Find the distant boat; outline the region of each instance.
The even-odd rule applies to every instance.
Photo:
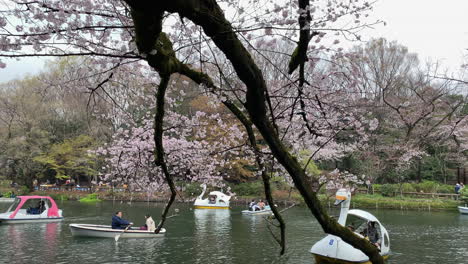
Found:
[[[241,213],[245,215],[271,215],[272,213],[271,207],[268,204],[264,209],[260,210],[252,211],[254,210],[243,210]]]
[[[459,212],[462,214],[468,214],[468,208],[465,204],[465,207],[459,206],[458,207]]]
[[[272,214],[272,210],[270,209],[266,209],[257,211],[244,210],[243,209],[242,214],[247,215],[270,215]]]
[[[151,238],[162,237],[166,234],[166,229],[162,228],[159,233],[154,233],[153,231],[134,229],[130,229],[126,230],[122,229],[113,229],[108,225],[103,225],[81,224],[70,224],[69,226],[73,236],[87,237],[106,238],[114,238],[120,234],[119,238]]]
[[[203,189],[202,194],[198,196],[194,203],[194,208],[197,209],[229,209],[229,205],[231,197],[223,193],[218,191],[214,191],[210,192],[207,198],[203,199],[203,195],[205,194],[206,190],[206,185],[204,184],[202,185]]]
[[[62,210],[59,210],[55,202],[51,197],[47,196],[17,196],[13,201],[13,203],[8,209],[5,213],[0,213],[0,223],[5,224],[30,223],[57,222],[63,220],[62,214]]]
[[[369,230],[373,228],[378,237],[371,238],[372,242],[378,243],[380,248],[380,253],[384,259],[388,258],[390,250],[390,245],[388,233],[387,231],[375,216],[365,211],[356,209],[349,210],[351,195],[350,191],[346,189],[340,189],[336,194],[336,200],[335,205],[341,204],[341,209],[338,223],[345,226],[349,215],[352,222],[348,224],[348,228],[354,231],[358,236],[365,237],[371,237]],[[314,256],[317,263],[338,263],[342,264],[355,263],[370,263],[367,255],[342,240],[340,237],[332,235],[328,235],[313,245],[310,251]],[[377,242],[372,240],[378,238]]]

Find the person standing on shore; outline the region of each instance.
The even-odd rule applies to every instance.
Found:
[[[462,187],[462,186],[458,181],[455,186],[455,193],[458,194],[459,194]]]

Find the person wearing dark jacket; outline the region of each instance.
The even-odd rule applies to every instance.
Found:
[[[122,214],[123,215],[121,211],[118,211],[112,218],[112,229],[124,229],[128,226],[134,224],[122,218]]]

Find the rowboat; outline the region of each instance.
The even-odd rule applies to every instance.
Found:
[[[194,208],[197,209],[229,209],[229,205],[231,197],[223,193],[218,191],[214,191],[210,192],[207,198],[203,199],[203,195],[205,194],[206,190],[206,184],[202,184],[203,190],[200,196],[198,196],[194,203]]]
[[[270,215],[272,214],[272,210],[270,209],[265,209],[257,211],[243,210],[242,213],[244,215],[253,215],[251,216],[258,215]]]
[[[5,224],[30,223],[59,222],[63,220],[62,214],[62,210],[59,210],[55,202],[51,197],[47,196],[17,196],[13,201],[12,205],[10,206],[6,212],[0,214],[0,223]]]
[[[351,195],[350,191],[346,189],[340,189],[336,194],[336,200],[335,205],[341,204],[341,209],[338,223],[349,228],[358,236],[368,238],[370,242],[377,246],[382,257],[385,259],[389,258],[390,248],[389,236],[387,231],[377,218],[368,212],[362,210],[356,209],[349,210]],[[314,244],[310,251],[314,256],[317,263],[330,263],[349,264],[354,263],[367,264],[371,263],[367,255],[342,240],[340,237],[329,234],[322,239]]]
[[[468,208],[467,206],[463,207],[462,206],[458,206],[458,209],[461,214],[468,214]]]
[[[107,238],[114,238],[121,233],[120,238],[150,238],[163,237],[166,231],[163,227],[158,234],[151,231],[145,230],[133,229],[129,229],[125,231],[125,233],[123,229],[113,229],[108,225],[103,225],[81,224],[70,224],[69,226],[73,236],[84,237]]]

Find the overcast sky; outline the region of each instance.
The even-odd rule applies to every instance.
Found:
[[[386,26],[379,27],[371,33],[377,37],[381,36],[391,40],[396,40],[401,44],[408,47],[411,52],[418,53],[421,60],[424,60],[429,57],[433,60],[440,60],[445,66],[449,67],[453,70],[457,70],[467,57],[468,41],[468,0],[380,0],[374,6],[374,10],[373,14],[377,17],[387,22]]]
[[[374,6],[374,10],[373,15],[377,18],[384,20],[387,24],[386,26],[378,26],[373,30],[367,32],[367,36],[378,37],[384,37],[390,40],[396,40],[401,44],[408,47],[411,52],[418,53],[421,60],[425,60],[429,58],[433,61],[440,61],[444,66],[449,68],[453,71],[458,70],[460,65],[465,62],[463,59],[468,59],[467,55],[468,41],[468,0],[379,0]],[[38,72],[43,66],[44,59],[27,58],[18,62],[14,60],[6,60],[7,65],[7,69],[0,69],[0,82],[22,77],[27,74],[33,74]]]

